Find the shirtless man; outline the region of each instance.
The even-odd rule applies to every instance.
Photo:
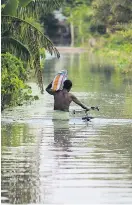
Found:
[[[69,90],[70,92],[72,86],[72,82],[69,80],[65,80],[64,83],[63,88],[62,90],[54,91],[51,89],[52,85],[52,83],[51,83],[47,86],[46,90],[49,94],[54,95],[54,110],[64,111],[65,112],[69,112],[69,108],[70,104],[72,101],[79,105],[80,106],[84,109],[88,111],[89,109],[90,111],[90,109],[80,102],[73,94],[69,93]]]

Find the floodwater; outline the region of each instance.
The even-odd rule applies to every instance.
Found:
[[[53,97],[46,92],[42,96],[34,82],[30,82],[34,93],[39,95],[40,99],[30,104],[5,110],[2,114],[2,127],[1,170],[2,168],[1,185],[2,193],[1,199],[3,204],[132,204],[132,76],[123,75],[119,71],[114,69],[110,62],[96,58],[90,54],[84,53],[77,54],[63,53],[59,60],[54,58],[45,60],[44,79],[44,86],[51,82],[56,72],[67,68],[69,77],[73,82],[72,92],[85,104],[89,106],[99,106],[100,111],[91,111],[90,115],[94,117],[90,122],[83,122],[81,118],[85,115],[81,108],[73,103],[71,104],[69,121],[52,121],[53,107]],[[80,111],[73,115],[73,110]]]

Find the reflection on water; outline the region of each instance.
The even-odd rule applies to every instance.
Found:
[[[37,163],[38,154],[33,145],[34,145],[35,141],[31,133],[29,133],[29,127],[28,130],[26,125],[19,125],[15,124],[15,125],[8,124],[3,126],[2,133],[2,155],[1,159],[2,173],[2,201],[6,202],[15,203],[26,203],[26,202],[31,200],[35,201],[37,196],[36,192],[40,193],[38,192],[40,191],[36,189],[36,185],[37,185],[39,180],[38,171],[38,161]]]
[[[2,175],[2,203],[15,204],[132,204],[132,123],[132,98],[130,77],[121,75],[110,66],[107,72],[102,66],[102,62],[95,63],[90,61],[91,57],[89,57],[85,54],[75,55],[64,54],[60,60],[53,59],[46,62],[46,66],[44,72],[45,86],[50,82],[57,71],[63,69],[68,68],[68,73],[74,84],[72,92],[83,102],[88,105],[98,105],[100,108],[100,112],[92,111],[90,114],[96,117],[88,123],[84,123],[81,119],[83,113],[77,116],[71,116],[70,121],[66,121],[52,120],[53,108],[53,97],[45,93],[40,96],[40,100],[35,102],[31,105],[13,108],[12,111],[5,110],[2,115],[2,155],[1,159]],[[35,95],[38,91],[37,87],[32,83]],[[80,109],[77,105],[72,104],[71,109]]]
[[[62,147],[64,151],[70,151],[69,147],[71,146],[70,140],[71,134],[69,127],[69,121],[67,120],[62,121],[58,120],[53,120],[54,124],[54,143],[56,147]]]

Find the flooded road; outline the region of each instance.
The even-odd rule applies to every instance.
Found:
[[[2,135],[1,162],[2,176],[1,181],[2,195],[1,199],[3,204],[132,204],[132,76],[122,75],[111,66],[100,60],[95,61],[93,56],[84,53],[76,54],[63,53],[60,59],[49,59],[45,60],[44,79],[45,88],[51,81],[56,73],[63,69],[67,69],[69,78],[73,83],[72,92],[85,104],[89,106],[99,106],[100,111],[91,111],[90,115],[94,117],[89,123],[83,122],[81,118],[86,114],[81,112],[74,115],[72,110],[81,110],[80,107],[72,103],[70,109],[70,121],[52,121],[53,109],[53,97],[46,92],[42,96],[34,82],[29,82],[33,89],[34,95],[38,94],[40,99],[32,104],[5,110],[2,114]]]

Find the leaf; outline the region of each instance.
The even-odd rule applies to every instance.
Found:
[[[31,54],[27,47],[18,40],[12,37],[6,36],[5,37],[1,37],[2,43],[1,41],[2,53],[4,53],[9,51],[11,52],[12,50],[12,54],[13,53],[17,56],[22,57],[20,58],[26,61],[30,61],[29,60],[31,56]]]
[[[61,4],[65,1],[63,0],[35,0],[29,1],[29,3],[24,7],[23,8],[22,2],[23,0],[21,0],[21,3],[19,7],[18,14],[18,16],[20,12],[21,16],[21,17],[25,18],[26,17],[32,17],[30,16],[38,18],[40,13],[43,13],[44,15],[49,13],[54,10],[60,8]],[[27,0],[24,0],[25,1]]]
[[[2,14],[15,15],[17,11],[18,5],[18,0],[9,0],[2,11]]]
[[[19,0],[19,6],[22,7],[26,7],[32,0]]]
[[[30,68],[34,68],[37,77],[39,88],[40,86],[42,93],[43,91],[43,79],[42,72],[40,64],[40,48],[45,48],[52,56],[53,52],[59,59],[60,55],[58,51],[54,46],[50,39],[45,36],[42,31],[38,24],[31,19],[31,15],[33,17],[38,17],[40,12],[47,13],[54,9],[58,8],[63,1],[64,0],[32,0],[34,1],[26,0],[20,0],[19,3],[19,7],[18,4],[18,0],[9,0],[6,5],[2,12],[1,21],[2,19],[2,24],[1,28],[2,32],[2,52],[10,51],[13,54],[20,57],[25,60],[29,61],[30,67]],[[28,18],[26,17],[30,17],[30,19]]]
[[[13,33],[14,32],[19,35],[23,30],[23,26],[25,26],[24,35],[24,39],[26,42],[30,42],[30,46],[32,46],[32,49],[35,51],[36,46],[35,45],[36,40],[40,40],[41,47],[43,47],[47,50],[48,50],[51,55],[54,53],[57,57],[60,57],[60,55],[58,51],[54,46],[52,42],[39,30],[33,25],[25,20],[21,19],[17,17],[7,15],[3,15],[1,16],[3,24],[8,24],[9,28],[9,31]],[[4,26],[2,23],[2,33],[4,30]]]

